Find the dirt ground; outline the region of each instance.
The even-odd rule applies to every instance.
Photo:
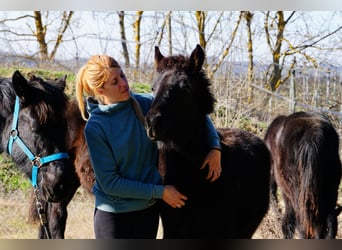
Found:
[[[9,195],[0,194],[0,239],[37,239],[37,226],[28,224],[27,219],[28,213],[29,195],[22,192],[16,192]],[[93,198],[81,189],[80,188],[76,195],[69,205],[68,210],[69,215],[66,228],[65,237],[67,239],[94,239],[93,226]],[[282,235],[280,229],[280,221],[271,208],[268,213],[253,236],[253,239],[281,239]],[[342,212],[338,218],[339,223],[338,228],[338,233],[337,238],[342,240]],[[162,239],[162,227],[160,227],[157,238]],[[342,205],[342,195],[340,195],[338,203]]]

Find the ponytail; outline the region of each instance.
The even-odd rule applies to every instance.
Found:
[[[113,68],[120,68],[119,64],[117,63],[115,59],[109,56],[105,55],[93,55],[83,67],[81,67],[77,75],[76,84],[76,96],[79,108],[83,119],[87,121],[84,98],[84,94],[86,94],[97,99],[100,97],[96,95],[95,89],[102,87],[109,77],[110,73]]]
[[[87,86],[87,84],[84,75],[86,66],[83,66],[79,71],[77,75],[76,82],[76,101],[77,99],[79,109],[81,113],[82,118],[86,121],[87,121],[87,117],[85,113],[86,112],[85,108],[85,104],[83,95],[84,91],[85,88],[83,87]]]

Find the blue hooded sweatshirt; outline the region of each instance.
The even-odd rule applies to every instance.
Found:
[[[144,126],[135,113],[130,100],[108,105],[102,105],[90,98],[87,99],[87,109],[90,115],[89,119],[86,124],[84,131],[90,156],[91,163],[95,174],[95,183],[92,190],[95,196],[95,207],[103,211],[118,213],[123,212],[137,211],[148,208],[152,204],[155,199],[161,199],[163,194],[164,187],[162,184],[162,179],[157,168],[158,152],[156,144],[150,140],[147,136]],[[138,94],[130,93],[140,105],[144,116],[147,113],[153,100],[153,94]],[[209,126],[208,136],[211,142],[208,142],[214,147],[220,147],[217,132],[210,121]]]

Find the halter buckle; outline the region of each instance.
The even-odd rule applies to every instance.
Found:
[[[34,166],[41,167],[42,166],[41,159],[40,157],[36,156],[32,161],[32,165]]]
[[[12,131],[11,129],[10,135],[12,138],[16,138],[18,135],[18,130],[17,129],[13,129]]]

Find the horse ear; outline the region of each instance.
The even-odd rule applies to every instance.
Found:
[[[191,68],[193,69],[193,72],[197,72],[201,70],[204,62],[205,55],[204,51],[200,45],[198,43],[196,47],[191,54],[190,59]]]
[[[164,57],[161,53],[158,46],[155,46],[155,54],[154,59],[155,67],[156,69],[158,64]]]
[[[64,91],[64,90],[66,86],[66,81],[67,75],[64,75],[64,76],[60,78],[55,82],[55,86]]]
[[[28,73],[29,81],[33,81],[37,78],[36,77],[33,73]]]
[[[22,97],[27,96],[30,89],[29,85],[27,81],[23,75],[17,70],[13,73],[12,78],[12,84],[15,92],[18,97]]]

